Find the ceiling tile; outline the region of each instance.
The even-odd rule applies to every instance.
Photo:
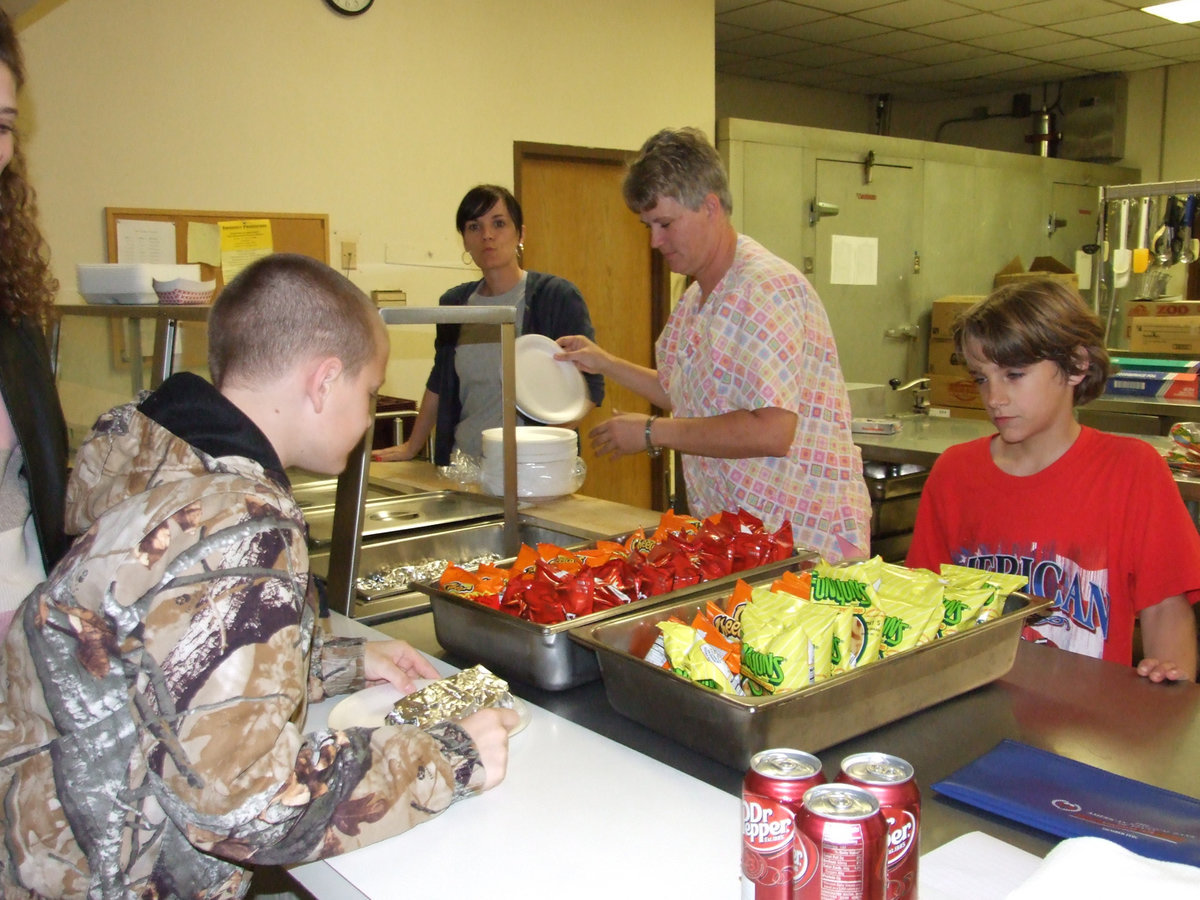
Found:
[[[985,36],[968,40],[967,43],[999,52],[1018,52],[1027,49],[1055,43],[1068,38],[1061,33],[1050,30],[1036,29],[1027,29],[1021,31]]]
[[[867,55],[844,47],[836,46],[816,46],[797,53],[783,55],[779,58],[790,63],[807,68],[817,68],[867,58]]]
[[[1123,46],[1136,48],[1161,46],[1172,42],[1192,40],[1200,37],[1200,29],[1187,25],[1169,23],[1149,28],[1139,29],[1122,35],[1121,42]]]
[[[1193,61],[1200,60],[1200,36],[1188,40],[1169,42],[1147,47],[1145,49],[1158,55],[1168,56],[1187,61]]]
[[[902,59],[929,65],[969,59],[976,59],[991,54],[988,50],[959,43],[946,42],[932,46],[899,52],[895,56]]]
[[[889,29],[883,25],[868,22],[848,16],[835,16],[782,30],[783,34],[823,43],[837,43],[887,32]]]
[[[1022,23],[990,14],[979,13],[959,18],[933,23],[915,28],[913,31],[947,40],[958,41],[991,34],[998,34],[1022,29],[1027,27]]]
[[[885,75],[913,68],[918,64],[911,61],[883,56],[868,56],[861,59],[837,64],[836,67],[837,71],[855,75]]]
[[[772,59],[755,58],[732,64],[723,70],[729,74],[740,75],[753,78],[759,78],[768,80],[794,71],[797,67]]]
[[[1070,58],[1110,51],[1115,49],[1113,45],[1097,40],[1086,38],[1073,38],[1037,47],[1029,47],[1016,50],[1016,55],[1044,61],[1060,61]]]
[[[1125,8],[1107,0],[1039,0],[1035,2],[1013,7],[1003,11],[1004,17],[1035,25],[1049,25],[1120,12]]]
[[[718,15],[724,12],[756,4],[762,0],[715,0],[715,10]]]
[[[722,43],[722,49],[750,56],[765,57],[775,56],[785,53],[806,49],[810,44],[792,37],[762,32],[756,32],[747,37],[727,41]]]
[[[755,30],[719,22],[715,24],[715,40],[718,47],[725,42],[755,35],[761,33]]]
[[[1136,10],[1124,10],[1120,12],[1089,18],[1085,18],[1057,24],[1054,29],[1070,34],[1095,37],[1122,33],[1155,26],[1163,23],[1161,18]]]
[[[765,31],[786,28],[829,17],[828,11],[799,5],[782,0],[767,0],[761,3],[717,15],[717,21]]]
[[[907,31],[893,31],[866,38],[844,42],[843,46],[866,52],[887,55],[924,47],[934,46],[942,42],[935,38]]]
[[[970,10],[949,0],[901,0],[884,6],[856,12],[855,17],[897,28],[910,28],[946,20],[963,17],[971,14]]]
[[[1068,79],[1082,77],[1090,73],[1086,70],[1062,64],[1046,62],[1009,70],[1005,75],[1016,79],[1025,84],[1032,84],[1040,82],[1051,82]]]
[[[1115,49],[1108,52],[1074,57],[1062,60],[1065,64],[1077,66],[1095,71],[1131,71],[1154,67],[1163,65],[1163,57],[1132,49]]]

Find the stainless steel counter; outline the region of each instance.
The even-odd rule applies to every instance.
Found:
[[[867,434],[854,434],[855,444],[860,447],[864,459],[897,464],[910,463],[931,467],[939,455],[951,446],[995,433],[995,428],[990,422],[982,420],[943,418],[930,416],[908,415],[897,417],[902,424],[901,431],[891,435]],[[1193,504],[1200,502],[1200,478],[1173,472],[1175,481],[1185,502]],[[1145,441],[1161,451],[1166,450],[1171,444],[1170,438],[1156,435],[1130,435]],[[1192,512],[1195,518],[1197,510],[1193,507]],[[1094,401],[1090,407],[1101,401]]]

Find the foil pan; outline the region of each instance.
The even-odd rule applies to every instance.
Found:
[[[430,596],[437,641],[446,650],[471,663],[480,663],[506,676],[551,691],[564,690],[598,679],[601,669],[592,649],[570,639],[572,632],[610,619],[672,602],[710,587],[728,592],[739,577],[751,583],[769,582],[785,571],[800,571],[813,567],[819,555],[809,550],[799,550],[792,557],[698,585],[644,599],[553,625],[538,624],[495,610],[445,591],[436,583],[413,583],[412,588]],[[627,536],[609,538],[620,543]]]
[[[596,653],[609,703],[622,715],[731,767],[745,770],[755,752],[779,745],[817,752],[1002,677],[1013,665],[1024,620],[1049,608],[1053,602],[1019,593],[1007,596],[1002,615],[989,622],[805,688],[775,696],[739,697],[708,690],[629,653],[631,647],[648,646],[658,632],[656,624],[672,615],[688,622],[711,599],[719,602],[729,595],[729,587],[713,585],[676,602],[628,613],[575,631],[572,639]]]

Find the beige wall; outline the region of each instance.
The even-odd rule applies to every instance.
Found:
[[[28,153],[63,302],[76,302],[74,263],[104,261],[104,206],[327,212],[336,246],[342,236],[357,240],[360,269],[350,276],[365,289],[401,288],[413,304],[433,304],[441,291],[473,274],[463,266],[452,215],[465,189],[482,180],[512,185],[514,141],[635,149],[654,129],[691,123],[712,131],[714,119],[713,0],[409,0],[378,3],[359,19],[341,19],[316,0],[68,0],[32,22],[21,34],[30,74],[21,112]],[[64,333],[63,399],[74,425],[128,392],[129,378],[108,373],[101,330],[77,320]],[[418,397],[432,351],[429,334],[395,335],[387,392]]]

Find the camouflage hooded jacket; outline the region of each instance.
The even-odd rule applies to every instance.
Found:
[[[18,609],[0,660],[0,897],[239,897],[250,884],[245,866],[287,864],[345,852],[403,830],[439,812],[483,780],[476,751],[461,728],[446,722],[427,731],[394,727],[301,733],[306,700],[362,686],[361,643],[320,639],[311,601],[303,520],[272,449],[257,428],[201,378],[176,374],[140,406],[121,406],[102,417],[78,456],[67,497],[67,530],[81,535],[47,580]]]

